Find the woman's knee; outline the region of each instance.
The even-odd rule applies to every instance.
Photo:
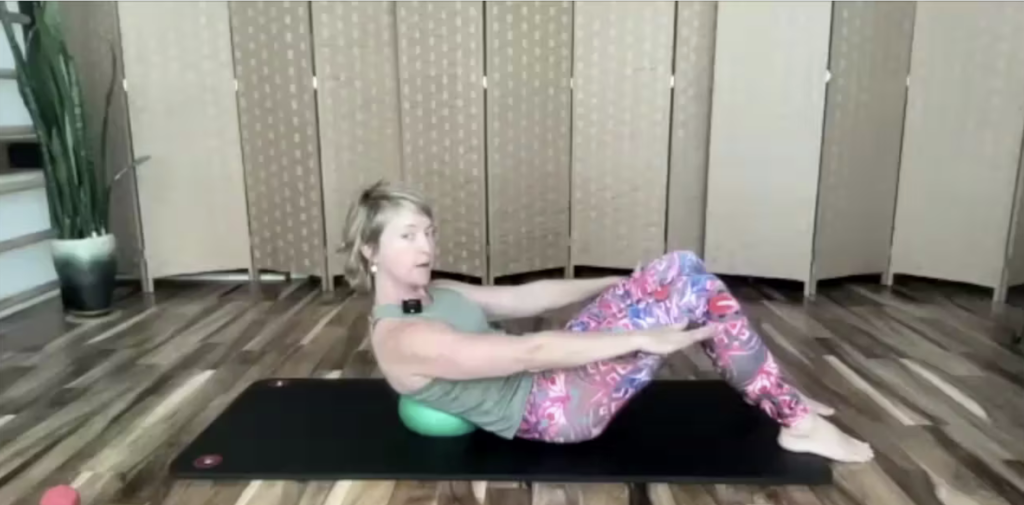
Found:
[[[706,273],[706,269],[702,258],[694,252],[690,250],[674,250],[665,254],[656,261],[673,265],[675,269],[684,274],[688,275],[693,274]]]
[[[690,282],[698,276],[709,275],[702,260],[694,251],[684,250],[677,250],[665,254],[653,260],[635,274],[643,277],[660,285],[673,284],[681,282]]]
[[[682,260],[686,260],[690,262],[696,263],[703,264],[703,260],[698,254],[691,250],[683,249],[669,251],[666,255],[678,258]]]

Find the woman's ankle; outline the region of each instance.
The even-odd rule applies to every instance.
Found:
[[[818,415],[812,412],[808,412],[807,414],[798,419],[790,421],[782,426],[781,430],[785,433],[792,436],[799,436],[806,435],[812,432],[818,420]]]

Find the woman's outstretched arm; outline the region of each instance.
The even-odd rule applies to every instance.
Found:
[[[436,285],[450,288],[456,290],[482,307],[492,319],[506,319],[531,317],[578,302],[592,298],[624,278],[614,276],[588,279],[561,279],[541,280],[513,286],[481,286],[446,280],[435,281]]]
[[[374,349],[380,359],[389,361],[408,373],[426,377],[459,380],[506,376],[514,373],[574,367],[639,351],[667,354],[714,336],[714,328],[706,327],[691,331],[683,331],[681,326],[672,326],[632,332],[587,332],[547,331],[518,336],[500,334],[469,334],[460,332],[443,323],[426,320],[409,321],[381,321],[375,331],[379,332],[374,338]]]

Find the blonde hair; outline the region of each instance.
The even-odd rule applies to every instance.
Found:
[[[382,180],[363,189],[348,210],[344,232],[344,243],[340,251],[344,258],[343,274],[346,280],[357,291],[372,292],[373,286],[370,263],[363,253],[363,247],[368,246],[376,251],[382,233],[394,210],[409,208],[419,212],[429,219],[433,220],[433,212],[431,207],[422,196],[409,189],[399,187]]]

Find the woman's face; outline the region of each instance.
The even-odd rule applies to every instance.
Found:
[[[432,221],[414,209],[403,207],[393,211],[381,235],[375,258],[371,255],[371,260],[375,260],[379,275],[385,275],[400,283],[420,287],[429,284],[436,251],[435,242],[435,231]]]

